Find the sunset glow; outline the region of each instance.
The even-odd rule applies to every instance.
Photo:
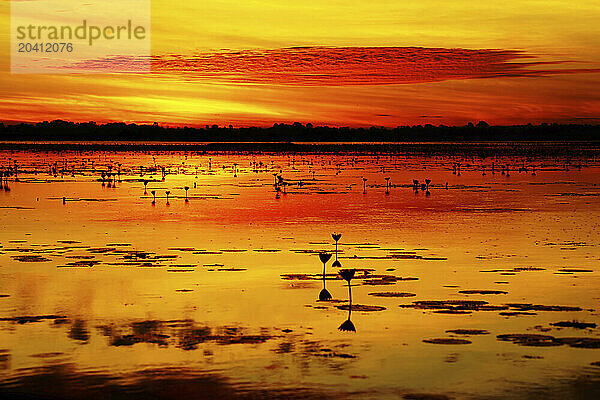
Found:
[[[11,74],[9,45],[10,1],[0,3],[1,35],[0,113],[4,122],[51,120],[157,122],[166,125],[234,124],[268,126],[278,121],[357,126],[383,125],[390,126],[425,123],[459,125],[483,119],[494,125],[548,122],[600,122],[600,50],[597,45],[600,40],[600,5],[596,2],[540,1],[536,0],[492,2],[452,1],[405,1],[376,0],[371,2],[321,1],[246,1],[174,2],[154,0],[151,7],[152,74]],[[130,62],[116,52],[113,58],[88,60],[84,69]],[[65,1],[65,7],[84,7],[79,1]]]

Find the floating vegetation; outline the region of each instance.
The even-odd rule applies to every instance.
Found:
[[[551,306],[543,305],[538,305],[527,303],[510,303],[506,305],[519,311],[582,311],[582,308],[578,307],[568,306],[557,306],[555,305]]]
[[[537,313],[531,312],[500,312],[499,315],[502,316],[530,316],[537,315]]]
[[[450,309],[443,309],[441,310],[437,310],[433,311],[434,313],[443,314],[470,314],[473,312],[468,310]]]
[[[400,305],[400,307],[427,310],[436,310],[437,313],[456,313],[478,311],[506,311],[499,314],[505,316],[528,315],[536,315],[533,313],[529,314],[530,311],[581,311],[581,307],[561,306],[555,306],[537,305],[526,303],[512,303],[501,305],[490,305],[488,302],[480,300],[429,300],[425,301],[416,301],[411,304],[406,304]],[[514,309],[509,312],[504,310]]]
[[[390,275],[372,275],[368,277],[370,278],[363,281],[363,285],[369,285],[373,286],[384,285],[392,285],[400,281],[414,281],[420,279],[415,277],[401,277]]]
[[[560,272],[575,273],[579,272],[590,273],[595,271],[593,270],[587,269],[569,268],[564,268],[559,270]]]
[[[416,295],[417,294],[406,292],[372,292],[374,293],[369,293],[369,295],[377,297],[394,297],[398,298],[403,297],[415,297]]]
[[[411,304],[404,304],[399,306],[403,308],[412,308],[426,310],[437,310],[438,313],[466,313],[474,311],[490,311],[507,310],[509,306],[497,306],[489,305],[488,301],[468,300],[446,300],[442,301],[432,300],[427,301],[416,301]]]
[[[364,305],[356,304],[352,304],[351,307],[351,311],[364,312],[370,312],[381,311],[386,310],[386,308],[382,306]],[[339,305],[335,307],[342,310],[350,310],[350,305],[346,304],[344,305]]]
[[[14,322],[18,324],[22,324],[39,322],[47,320],[55,320],[53,321],[62,320],[67,320],[67,316],[57,315],[38,315],[36,316],[26,316],[8,317],[0,318],[0,321],[10,322]]]
[[[481,270],[478,272],[487,273],[500,273],[504,275],[510,274],[513,275],[519,272],[532,271],[541,271],[546,270],[545,268],[537,267],[514,267],[516,268],[508,269],[501,269],[485,270]]]
[[[490,333],[489,331],[480,329],[455,329],[453,330],[446,330],[446,333],[453,333],[459,335],[485,335]]]
[[[458,293],[465,294],[479,294],[483,295],[494,294],[506,294],[509,292],[497,290],[462,290]]]
[[[600,338],[586,338],[570,337],[565,338],[561,338],[557,339],[562,343],[571,347],[578,348],[596,349],[600,349]]]
[[[562,322],[550,323],[551,326],[562,327],[568,327],[578,329],[596,328],[598,324],[594,323],[590,323],[575,321],[560,321]]]
[[[64,265],[57,266],[57,268],[68,268],[87,267],[92,267],[95,265],[100,263],[100,261],[94,260],[81,260],[79,261],[71,262]]]
[[[551,346],[559,346],[563,344],[556,340],[553,336],[536,334],[504,334],[499,336],[498,334],[497,339],[501,341],[509,341],[519,345],[526,346],[544,347]]]
[[[323,276],[327,280],[338,280],[342,279],[338,273],[326,273],[324,276],[323,273],[308,274],[304,273],[293,273],[291,274],[284,274],[280,275],[282,280],[323,280]],[[371,275],[370,272],[374,269],[362,269],[359,268],[355,269],[356,273],[361,273],[355,275],[353,279],[364,279],[379,276],[377,275]]]
[[[173,248],[169,248],[167,249],[171,251],[190,252],[204,252],[207,250],[193,248],[187,247],[174,247]]]
[[[316,273],[318,274],[282,274],[281,277],[284,280],[323,280],[323,274]],[[325,274],[325,280],[339,280],[342,278],[337,274]]]
[[[404,252],[398,253],[394,252],[389,254],[385,256],[361,256],[355,255],[342,257],[338,257],[341,259],[362,260],[413,260],[436,261],[443,261],[448,259],[444,257],[439,257],[425,256],[419,255],[414,252]]]
[[[566,345],[570,347],[596,349],[600,348],[600,338],[579,338],[575,337],[557,338],[549,335],[531,334],[505,334],[496,336],[499,341],[509,341],[518,345],[525,346],[543,347],[554,346],[559,346]]]
[[[437,344],[453,345],[464,344],[469,344],[473,343],[470,340],[453,338],[436,338],[434,339],[426,339],[422,340],[424,343]]]
[[[291,249],[288,251],[298,254],[318,254],[322,252],[320,250],[312,249]]]
[[[26,255],[22,256],[12,256],[12,260],[13,259],[20,262],[48,262],[52,261],[52,260],[42,256],[38,255]]]
[[[216,270],[221,271],[234,271],[232,272],[239,271],[244,271],[248,270],[245,268],[241,268],[231,267],[229,268],[219,268]]]
[[[452,400],[452,398],[446,395],[440,394],[417,393],[407,393],[409,394],[404,394],[402,398],[408,400]]]

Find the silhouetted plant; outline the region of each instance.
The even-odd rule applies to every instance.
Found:
[[[323,289],[320,291],[319,296],[319,300],[322,301],[328,301],[332,299],[332,295],[331,294],[326,288],[326,280],[324,275],[323,278]]]
[[[356,329],[354,325],[351,321],[352,302],[351,287],[351,281],[354,277],[357,269],[343,269],[338,272],[342,278],[348,282],[349,297],[349,301],[348,316],[347,320],[341,324],[338,328],[341,331],[349,331],[356,332]]]
[[[322,252],[323,253],[319,253],[319,256],[320,260],[323,264],[323,276],[325,276],[325,268],[326,262],[328,262],[331,257],[331,254]]]
[[[330,300],[332,297],[330,293],[326,290],[325,286],[325,282],[326,262],[331,258],[331,254],[326,253],[322,252],[323,253],[319,253],[319,258],[322,263],[323,263],[323,288],[320,293],[319,295],[319,299],[322,300]]]
[[[349,310],[348,316],[347,320],[342,323],[338,328],[338,330],[343,331],[349,331],[356,332],[356,329],[354,325],[350,319],[351,315],[351,310]]]
[[[347,281],[350,285],[350,281],[353,279],[356,272],[356,269],[343,269],[339,271],[339,273],[343,279]]]
[[[341,234],[337,233],[333,233],[332,236],[335,242],[335,260],[332,265],[332,267],[339,268],[341,267],[341,263],[338,260],[337,253],[338,255],[338,241],[340,240],[341,236]]]

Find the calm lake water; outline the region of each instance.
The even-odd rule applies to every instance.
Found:
[[[401,155],[213,154],[142,152],[60,152],[0,151],[0,169],[17,168],[0,189],[0,395],[4,397],[31,395],[49,398],[317,398],[498,399],[596,399],[600,394],[600,318],[600,159],[519,157],[463,158],[456,156],[406,157]],[[358,269],[351,282],[352,312],[348,313],[349,287],[332,265],[335,255],[326,264],[326,281],[319,253],[336,251],[332,233],[341,233],[336,256],[344,269]],[[318,301],[324,284],[333,300]]]

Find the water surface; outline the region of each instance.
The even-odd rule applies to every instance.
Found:
[[[567,399],[596,398],[600,393],[600,344],[598,305],[599,298],[600,166],[596,157],[507,157],[467,158],[454,155],[420,156],[352,154],[291,154],[160,152],[79,152],[0,151],[2,170],[17,169],[0,191],[0,395],[33,394],[54,398],[134,398],[188,396],[195,398],[308,398],[314,397],[504,399],[530,398]],[[320,252],[334,253],[333,232],[341,233],[337,256],[343,268],[360,269],[351,283],[353,306],[350,319],[356,331],[338,329],[348,318],[348,286],[328,261],[326,285],[333,301],[318,301],[323,285]],[[573,320],[591,325],[571,327]],[[430,178],[429,188],[420,188]]]

